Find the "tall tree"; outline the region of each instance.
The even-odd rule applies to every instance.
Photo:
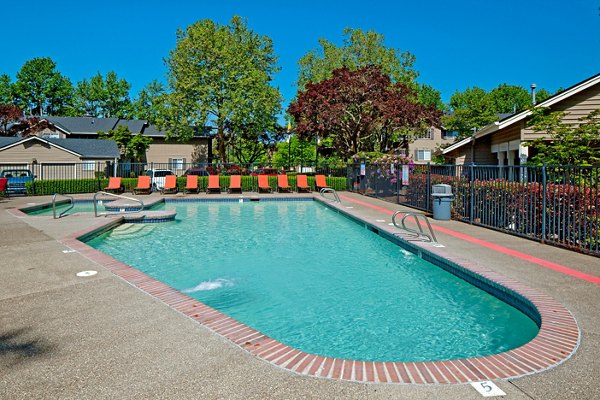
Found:
[[[344,67],[354,70],[366,67],[370,65],[376,65],[380,67],[383,73],[391,77],[392,82],[401,82],[407,84],[412,84],[418,75],[414,68],[415,58],[410,52],[401,52],[397,49],[385,47],[383,35],[372,31],[365,32],[360,29],[345,28],[343,45],[339,47],[325,39],[319,39],[320,48],[310,51],[299,60],[299,76],[297,84],[301,92],[308,83],[317,83],[325,79],[331,78],[334,70]]]
[[[523,87],[504,83],[496,87],[489,93],[494,109],[498,113],[516,113],[524,110],[532,105],[532,95]]]
[[[132,112],[131,117],[139,119],[147,120],[153,123],[158,122],[163,114],[164,103],[167,99],[167,94],[165,85],[155,80],[154,81],[145,86],[139,93],[137,98],[132,105]]]
[[[78,83],[75,89],[74,100],[74,106],[71,112],[72,115],[89,115],[103,117],[126,117],[129,113],[131,109],[131,102],[129,98],[129,94],[130,84],[124,79],[119,79],[114,71],[109,71],[104,78],[99,72],[89,80],[84,79]]]
[[[69,96],[69,91],[73,89],[69,80],[61,75],[56,69],[56,65],[51,58],[35,58],[27,61],[16,75],[16,81],[14,87],[14,93],[17,99],[18,105],[23,109],[29,110],[33,115],[42,115],[44,112],[53,111],[52,107],[57,107],[58,101],[65,101]],[[58,95],[62,100],[57,99]]]
[[[450,99],[449,105],[451,113],[443,117],[443,124],[448,129],[460,131],[457,141],[468,136],[477,130],[497,120],[497,113],[494,102],[485,90],[478,87],[467,88],[464,92],[457,92],[452,95]]]
[[[391,79],[375,65],[352,71],[345,67],[335,70],[331,79],[327,79],[315,84],[308,83],[304,92],[299,93],[297,99],[289,105],[288,112],[296,121],[296,131],[302,139],[318,136],[322,138],[334,135],[335,145],[341,155],[347,158],[361,151],[371,151],[377,146],[381,147],[380,139],[382,131],[389,135],[402,132],[404,136],[414,133],[439,122],[439,112],[432,106],[426,106],[419,103],[417,93],[408,85],[400,82],[392,83]]]
[[[0,104],[13,104],[13,86],[11,82],[11,78],[6,74],[0,74]]]
[[[226,128],[236,129],[251,126],[250,133],[258,135],[272,130],[276,125],[276,116],[280,110],[281,98],[278,90],[270,85],[272,75],[278,71],[271,38],[260,36],[249,29],[242,18],[235,15],[227,26],[217,24],[210,20],[203,20],[189,26],[185,31],[179,30],[177,34],[177,44],[167,60],[170,90],[170,100],[164,104],[167,108],[166,117],[161,122],[168,131],[170,136],[186,139],[193,135],[193,126],[203,126],[209,123],[216,127],[217,154],[222,161],[226,159],[226,145],[231,133]]]

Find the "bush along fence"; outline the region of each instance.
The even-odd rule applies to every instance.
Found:
[[[556,166],[487,166],[465,165],[411,165],[405,167],[404,183],[401,165],[384,170],[379,166],[369,165],[361,171],[358,167],[349,168],[349,177],[353,190],[392,202],[431,212],[433,207],[432,186],[438,184],[447,184],[451,186],[453,195],[452,218],[527,238],[593,255],[600,256],[600,167]]]

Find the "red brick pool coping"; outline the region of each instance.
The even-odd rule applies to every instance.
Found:
[[[87,229],[72,234],[62,240],[63,244],[110,271],[135,287],[150,295],[230,341],[246,351],[271,364],[295,373],[322,378],[368,383],[430,384],[456,384],[489,380],[514,378],[544,371],[560,364],[569,358],[579,346],[580,332],[575,320],[568,310],[549,296],[495,272],[457,258],[447,253],[443,248],[427,247],[428,252],[438,255],[522,295],[536,307],[541,317],[541,327],[536,337],[524,345],[509,351],[489,356],[427,362],[375,362],[322,357],[292,348],[184,294],[124,263],[94,249],[77,239],[85,235],[120,224],[120,218],[95,224]],[[20,210],[13,213],[21,217]],[[427,244],[419,244],[422,248]]]

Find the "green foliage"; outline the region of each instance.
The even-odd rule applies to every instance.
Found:
[[[522,87],[503,83],[489,92],[477,87],[469,88],[462,92],[457,92],[450,97],[449,107],[451,112],[442,118],[443,125],[448,129],[460,131],[457,141],[471,135],[474,130],[478,130],[499,119],[499,114],[511,114],[520,112],[532,106],[532,97],[528,90]],[[543,88],[536,91],[536,101],[540,102],[550,97],[550,93]]]
[[[452,111],[452,113],[443,117],[442,121],[445,127],[450,130],[459,130],[459,135],[458,140],[468,136],[473,133],[473,129],[479,129],[497,120],[497,113],[493,102],[484,89],[475,87],[466,89],[464,92],[457,92],[451,96],[449,105]]]
[[[99,72],[89,80],[84,79],[78,83],[74,93],[74,104],[69,113],[74,116],[81,115],[89,115],[103,117],[115,117],[122,118],[127,116],[131,108],[131,102],[129,98],[129,93],[130,85],[126,80],[118,78],[115,72],[111,71],[106,74],[106,79]]]
[[[389,48],[384,45],[384,36],[373,31],[364,32],[360,29],[345,28],[343,45],[339,47],[325,39],[319,39],[320,48],[310,51],[299,60],[299,75],[297,83],[299,90],[303,91],[307,83],[317,83],[332,77],[334,70],[344,67],[354,70],[373,65],[379,66],[385,75],[390,76],[393,82],[401,82],[407,84],[412,84],[419,74],[414,69],[415,58],[410,52],[401,52],[397,49]]]
[[[16,105],[23,109],[30,110],[33,115],[42,115],[43,112],[52,113],[59,113],[66,109],[69,105],[73,90],[72,85],[69,79],[62,76],[56,69],[56,64],[49,58],[36,58],[27,61],[16,75],[16,81],[13,87]]]
[[[287,141],[278,143],[274,154],[272,160],[273,165],[279,167],[295,166],[296,165],[307,164],[314,163],[316,147],[314,140],[310,141],[302,139],[295,135],[292,135]],[[288,160],[288,154],[289,156],[289,163]]]
[[[152,138],[139,134],[132,134],[129,130],[129,128],[123,125],[120,125],[106,133],[102,132],[98,132],[99,138],[106,139],[111,139],[116,142],[122,156],[126,159],[132,159],[135,161],[142,160],[145,156],[147,150],[152,142]]]
[[[600,109],[593,111],[586,116],[579,118],[579,124],[565,122],[566,112],[550,112],[547,108],[538,108],[533,109],[533,114],[529,122],[528,126],[538,133],[546,133],[551,139],[541,138],[527,142],[526,145],[534,149],[536,154],[530,158],[530,162],[535,165],[545,164],[550,165],[576,165],[583,166],[600,164]]]
[[[276,116],[280,110],[281,97],[278,90],[270,85],[273,75],[278,69],[271,39],[265,36],[260,36],[249,29],[242,18],[234,16],[227,26],[219,25],[210,20],[203,20],[191,25],[184,31],[178,30],[176,46],[166,61],[168,66],[169,84],[171,90],[170,99],[166,102],[164,116],[158,123],[169,130],[169,135],[183,139],[189,138],[194,132],[188,127],[203,126],[209,122],[216,127],[217,152],[221,161],[226,161],[226,146],[228,141],[235,146],[238,138],[248,139],[253,138],[257,139],[266,132],[273,132],[277,125]]]
[[[131,117],[133,118],[145,120],[155,123],[161,119],[163,115],[163,110],[167,95],[166,88],[163,84],[155,80],[154,80],[139,92],[138,97],[132,106],[132,112]]]
[[[0,74],[0,104],[13,104],[13,85],[10,78],[7,74]]]

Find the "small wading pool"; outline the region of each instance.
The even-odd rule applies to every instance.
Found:
[[[441,268],[426,261],[317,202],[186,203],[168,202],[163,209],[177,211],[177,221],[167,224],[137,225],[125,224],[87,240],[87,244],[122,261],[168,285],[287,345],[305,352],[322,356],[369,361],[432,361],[491,355],[521,346],[535,337],[539,329],[536,322],[519,310]],[[525,307],[535,319],[534,308]]]

